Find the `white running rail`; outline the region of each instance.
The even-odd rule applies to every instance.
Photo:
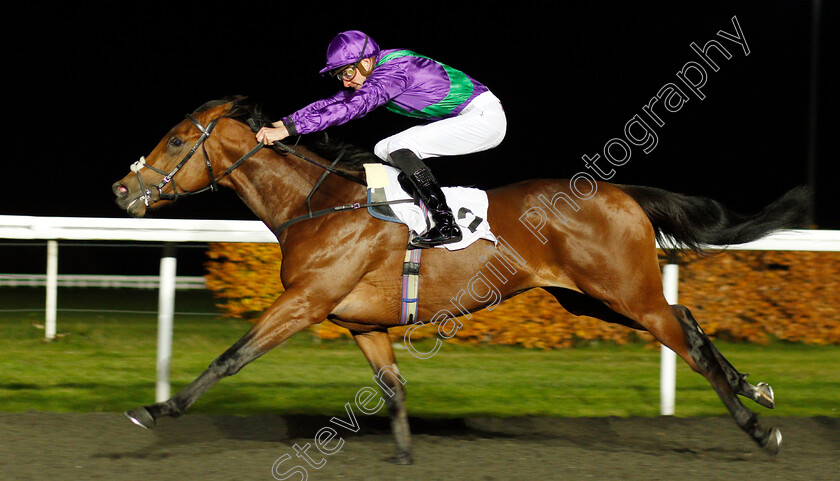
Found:
[[[57,240],[91,240],[140,241],[174,243],[205,242],[241,242],[272,243],[277,241],[266,225],[257,221],[156,219],[40,217],[0,215],[0,239],[48,240],[46,330],[46,337],[50,340],[55,334],[56,312],[56,292],[59,280],[57,265],[58,253]],[[168,378],[174,298],[177,279],[175,275],[175,257],[164,254],[161,264],[158,328],[158,379],[156,396],[159,402],[169,398]],[[727,248],[733,250],[834,251],[840,251],[840,230],[789,230],[779,232],[757,241]],[[660,371],[660,412],[664,415],[674,415],[675,397],[675,353],[663,346]],[[671,304],[677,303],[678,285],[678,265],[668,263],[663,270],[664,293]]]

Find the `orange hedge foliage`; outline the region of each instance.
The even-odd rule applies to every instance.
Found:
[[[706,331],[718,338],[763,343],[776,339],[813,344],[840,344],[840,252],[732,251],[727,253],[695,261],[681,268],[679,301],[691,309]]]
[[[218,305],[227,316],[248,318],[259,314],[265,309],[284,291],[280,277],[282,254],[278,244],[251,243],[235,244],[231,243],[211,244],[207,252],[209,260],[205,265],[207,270],[205,277],[206,285],[217,298],[221,298],[224,302]]]
[[[774,339],[812,344],[840,344],[840,253],[818,252],[732,251],[704,258],[690,258],[680,266],[679,303],[689,307],[706,332],[713,337],[736,341],[766,343]],[[603,341],[619,344],[640,340],[651,341],[650,335],[587,317],[576,317],[563,310],[551,296],[541,289],[534,289],[500,303],[492,312],[485,310],[472,314],[470,318],[458,318],[464,325],[448,343],[515,345],[531,348],[549,349],[570,347],[582,342]],[[252,318],[271,304],[284,291],[279,276],[282,255],[278,246],[270,244],[212,244],[208,252],[206,283],[221,302],[219,306],[227,316]],[[348,331],[327,321],[312,328],[313,335],[325,339],[346,336]],[[434,328],[426,327],[412,332],[412,340],[436,335]],[[394,339],[401,338],[406,328],[391,329]]]

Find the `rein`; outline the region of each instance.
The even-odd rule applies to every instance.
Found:
[[[316,161],[298,152],[293,148],[286,145],[279,141],[275,141],[271,146],[274,147],[319,167],[329,173],[332,173],[344,178],[365,186],[367,185],[365,181],[360,178],[346,172],[333,168],[340,159],[341,155],[329,166]]]
[[[310,204],[311,197],[326,178],[329,173],[333,173],[340,176],[366,186],[366,182],[359,178],[347,173],[334,168],[343,156],[344,150],[340,153],[331,165],[327,166],[309,158],[299,153],[292,148],[276,140],[272,145],[301,159],[311,163],[321,168],[325,171],[315,184],[305,200],[308,213],[291,219],[279,225],[273,232],[277,236],[286,229],[292,225],[302,221],[329,214],[363,208],[383,206],[404,203],[413,202],[413,199],[380,202],[364,203],[355,203],[336,206],[312,212]],[[252,129],[256,130],[253,124]]]

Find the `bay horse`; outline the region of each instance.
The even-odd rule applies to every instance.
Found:
[[[285,291],[253,324],[251,328],[189,385],[166,401],[133,409],[125,413],[135,423],[150,429],[161,416],[179,416],[220,379],[232,375],[296,333],[325,319],[348,329],[376,373],[380,374],[396,447],[395,463],[408,464],[413,460],[404,389],[388,329],[399,325],[403,266],[408,238],[406,226],[373,218],[364,208],[338,209],[333,213],[290,224],[291,219],[307,218],[310,211],[365,203],[366,187],[356,180],[364,175],[354,160],[376,158],[357,149],[341,163],[327,161],[330,145],[269,148],[256,144],[252,128],[269,123],[254,105],[239,97],[208,102],[172,128],[146,158],[134,164],[131,172],[112,186],[118,206],[133,216],[144,216],[149,210],[187,195],[221,186],[232,189],[275,234],[284,256],[280,274]],[[568,180],[535,179],[488,190],[488,221],[504,250],[483,239],[461,250],[424,249],[416,323],[434,322],[438,313],[459,310],[464,314],[482,309],[494,301],[485,295],[463,295],[463,290],[482,268],[494,263],[500,298],[507,298],[532,288],[545,288],[570,312],[649,332],[708,380],[736,422],[758,445],[774,455],[779,450],[781,435],[777,427],[765,428],[737,396],[742,396],[769,408],[774,407],[774,393],[768,384],[751,385],[720,353],[685,306],[669,304],[664,298],[656,242],[670,238],[681,247],[703,254],[708,248],[752,241],[778,229],[800,227],[807,214],[808,194],[798,186],[753,216],[738,216],[716,201],[648,187],[589,182],[587,192]]]

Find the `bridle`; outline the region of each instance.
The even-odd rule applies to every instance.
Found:
[[[129,209],[133,203],[142,199],[146,207],[160,199],[167,200],[176,200],[181,197],[198,194],[208,190],[213,191],[218,191],[218,182],[228,175],[265,146],[262,142],[258,144],[224,171],[221,176],[216,177],[204,144],[211,134],[219,119],[211,120],[206,127],[196,120],[190,113],[185,117],[192,122],[202,133],[193,146],[183,159],[168,173],[146,163],[144,156],[131,165],[131,171],[136,174],[142,195],[130,203]],[[178,192],[177,184],[173,182],[173,178],[194,155],[201,147],[210,182],[206,187],[190,192]],[[163,176],[162,180],[155,186],[146,187],[140,174],[141,168],[147,168]],[[165,193],[161,190],[169,183],[172,183],[173,193]]]
[[[218,182],[231,173],[266,145],[261,141],[225,170],[220,176],[216,178],[204,144],[211,134],[220,118],[210,121],[206,127],[196,120],[190,113],[185,116],[198,128],[201,134],[193,146],[183,159],[170,171],[166,172],[147,164],[144,156],[132,164],[130,170],[136,174],[142,194],[129,203],[126,209],[130,210],[135,202],[142,200],[147,208],[159,200],[175,200],[179,198],[194,195],[208,191],[218,191]],[[346,204],[314,212],[309,205],[311,197],[325,179],[329,172],[365,186],[365,181],[353,175],[334,168],[342,157],[343,152],[329,165],[325,165],[312,159],[279,141],[275,141],[271,146],[320,167],[325,171],[306,198],[307,214],[290,220],[280,225],[275,231],[278,234],[287,227],[295,223],[330,213],[369,207],[411,202],[412,199],[394,201]],[[200,147],[202,151],[210,182],[207,186],[192,192],[179,192],[173,178],[194,155]],[[143,168],[147,168],[163,176],[162,180],[155,186],[147,187],[143,181],[139,171]],[[171,182],[173,189],[173,193],[165,193],[161,190]],[[249,119],[252,130],[257,130],[253,120]]]

